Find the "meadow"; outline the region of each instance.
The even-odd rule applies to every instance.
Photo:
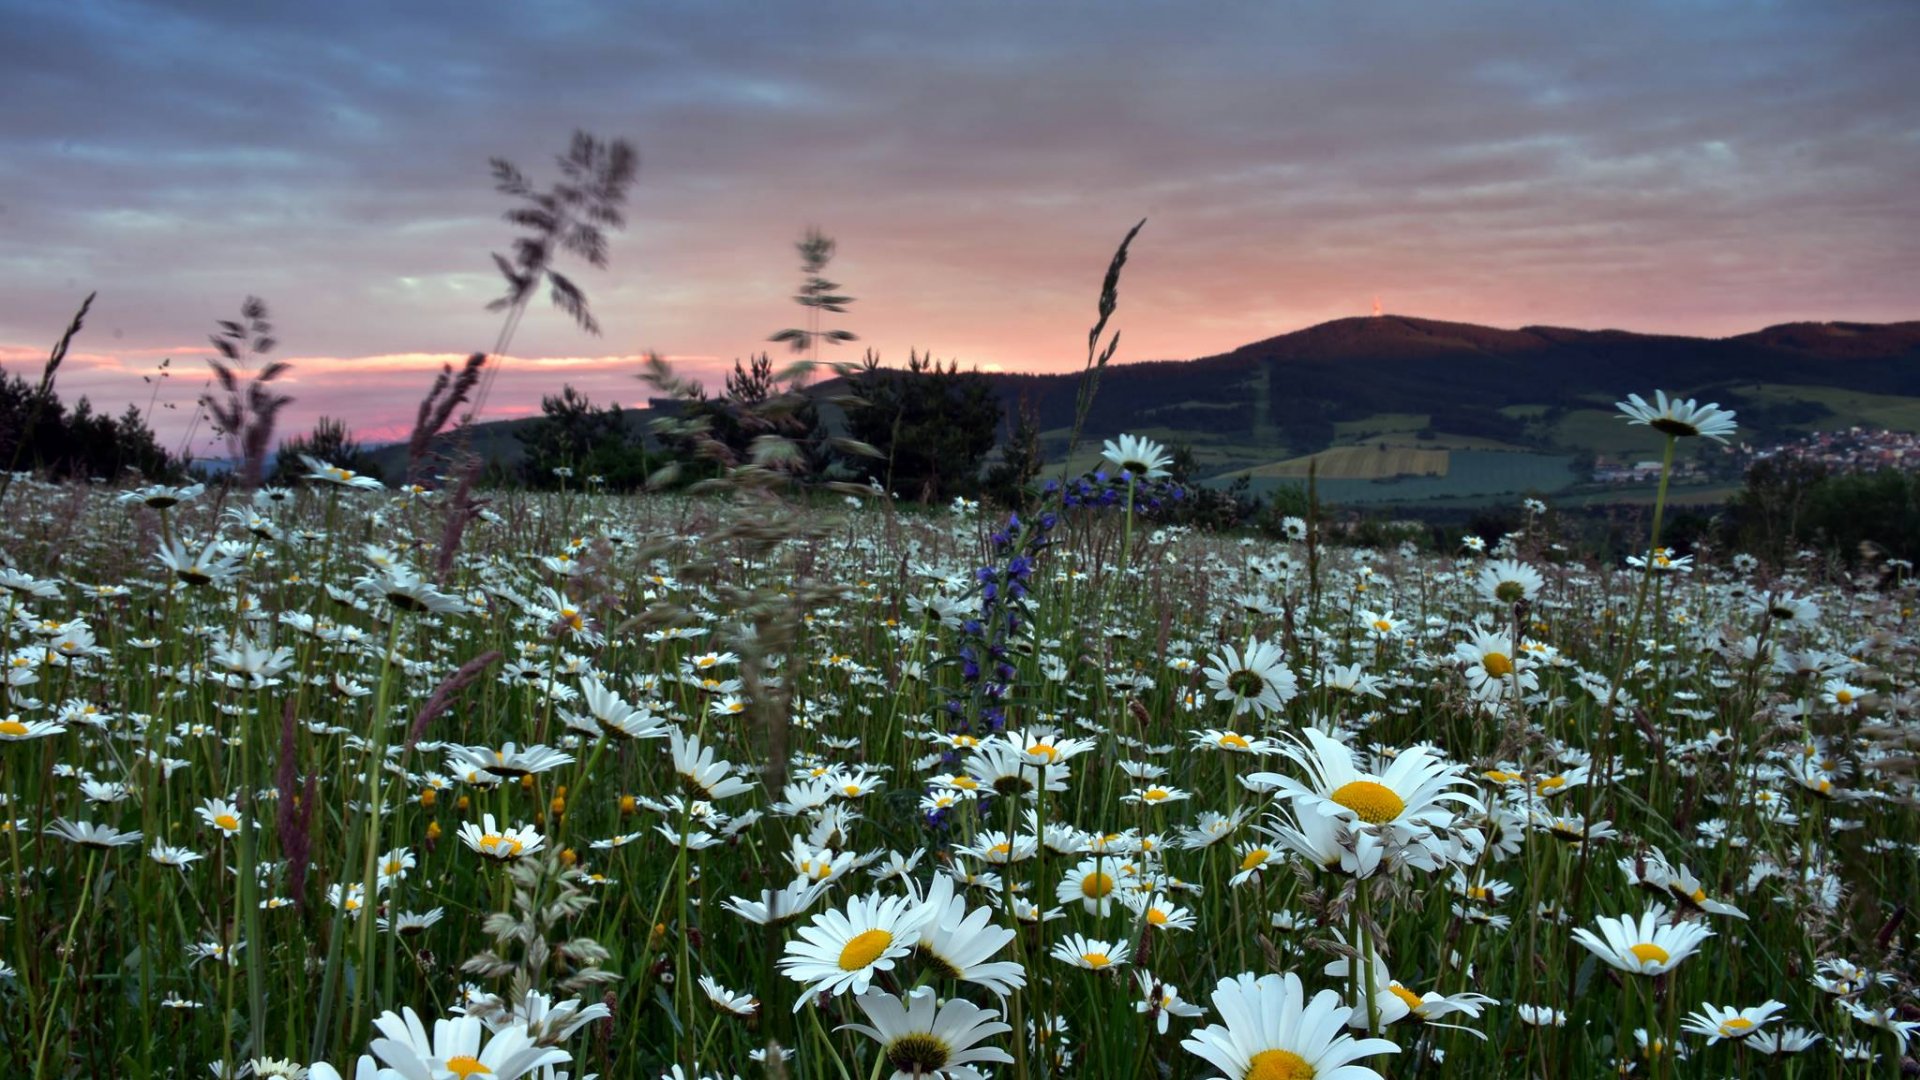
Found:
[[[1568,557],[1546,506],[1498,544],[1435,555],[1329,545],[1310,516],[1280,542],[1157,525],[1159,449],[1121,440],[1100,473],[1013,515],[965,502],[929,511],[871,495],[802,498],[775,482],[720,481],[695,494],[498,493],[472,507],[314,463],[296,490],[68,487],[18,479],[0,516],[9,701],[0,729],[0,793],[8,804],[0,949],[5,1075],[28,1077],[880,1077],[1306,1077],[1901,1076],[1913,1009],[1915,592],[1910,565],[1849,566],[1814,552],[1779,568],[1736,552],[1667,553],[1651,521],[1646,558],[1615,566]],[[1670,409],[1632,426],[1651,456],[1715,427],[1719,417]]]

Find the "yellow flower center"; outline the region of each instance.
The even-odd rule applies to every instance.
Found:
[[[1565,776],[1554,776],[1542,780],[1538,786],[1539,793],[1545,794],[1565,786],[1567,782]]]
[[[1027,753],[1041,758],[1048,763],[1054,762],[1059,757],[1059,752],[1052,744],[1040,743],[1030,748]]]
[[[1246,738],[1234,733],[1229,733],[1222,736],[1219,740],[1219,745],[1239,749],[1250,749],[1250,743]]]
[[[1148,801],[1159,801],[1167,799],[1171,793],[1163,788],[1156,787],[1147,790],[1142,797]]]
[[[1735,1016],[1722,1021],[1720,1027],[1723,1033],[1744,1033],[1754,1026],[1752,1021],[1744,1017]]]
[[[1158,908],[1149,908],[1146,913],[1145,918],[1148,923],[1154,925],[1165,925],[1169,918],[1166,912]]]
[[[1111,965],[1111,960],[1105,952],[1089,952],[1082,955],[1082,960],[1091,969],[1102,969]]]
[[[1314,1068],[1302,1057],[1290,1051],[1279,1049],[1268,1049],[1252,1055],[1249,1068],[1241,1080],[1311,1080],[1316,1074]]]
[[[1248,871],[1260,866],[1269,858],[1270,850],[1262,848],[1255,848],[1247,853],[1243,858],[1240,864],[1241,871]]]
[[[1670,955],[1664,948],[1652,943],[1641,943],[1631,947],[1630,952],[1644,965],[1666,964],[1670,959]]]
[[[1390,788],[1377,782],[1366,780],[1356,780],[1347,783],[1332,793],[1331,797],[1334,802],[1353,811],[1364,821],[1371,824],[1382,824],[1397,819],[1405,810],[1404,801]]]
[[[1114,887],[1114,881],[1109,875],[1097,871],[1082,878],[1081,889],[1084,896],[1097,899],[1106,896],[1111,893]]]
[[[1393,625],[1391,621],[1384,619],[1377,619],[1372,622],[1372,626],[1378,631],[1384,633],[1389,632],[1393,629]]]
[[[227,831],[238,831],[240,823],[236,816],[231,814],[220,814],[214,817],[214,824],[221,829]]]
[[[1487,674],[1494,677],[1506,677],[1514,671],[1512,662],[1508,656],[1499,652],[1488,652],[1483,656],[1482,665]]]
[[[1389,992],[1406,1004],[1410,1010],[1418,1010],[1424,1003],[1423,998],[1395,982],[1388,985]]]
[[[0,720],[0,735],[17,736],[22,736],[28,733],[28,726],[24,723],[14,719]]]
[[[449,1071],[462,1078],[478,1075],[494,1075],[494,1071],[479,1061],[476,1057],[469,1055],[460,1055],[448,1059],[444,1067]]]
[[[1843,705],[1850,704],[1854,698],[1851,692],[1843,689],[1836,692],[1835,697],[1837,703]]]
[[[854,936],[843,948],[838,961],[839,967],[844,971],[853,971],[870,966],[882,956],[893,944],[893,935],[887,930],[871,929]]]

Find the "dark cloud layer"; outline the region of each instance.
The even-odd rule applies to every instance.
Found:
[[[6,62],[0,76],[0,345],[43,347],[85,290],[102,291],[88,339],[99,397],[144,400],[135,358],[190,345],[249,292],[269,298],[290,351],[321,359],[464,352],[492,341],[490,252],[509,240],[484,162],[503,154],[541,176],[573,127],[633,138],[644,158],[629,231],[615,238],[612,271],[583,274],[607,332],[594,342],[551,311],[529,319],[514,351],[527,356],[742,355],[791,319],[792,238],[816,221],[842,242],[834,272],[859,299],[847,323],[891,358],[913,345],[987,366],[1039,368],[1074,364],[1106,256],[1129,223],[1150,216],[1124,287],[1125,354],[1134,359],[1199,355],[1370,307],[1461,320],[1728,333],[1795,318],[1896,319],[1920,315],[1920,84],[1920,7],[1910,3],[1431,4],[771,3],[50,4],[4,0]],[[301,418],[344,401],[355,359],[307,361]],[[569,370],[557,365],[511,383],[521,406]],[[370,428],[404,417],[410,404],[361,401]]]

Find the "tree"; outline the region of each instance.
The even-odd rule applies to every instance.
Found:
[[[1023,392],[1013,416],[1009,418],[1010,430],[999,460],[988,469],[984,485],[984,493],[999,505],[1014,509],[1025,509],[1030,495],[1029,489],[1043,467],[1043,454],[1039,436],[1039,415],[1029,396]]]
[[[291,438],[281,444],[269,483],[279,486],[290,486],[306,472],[301,457],[305,455],[362,474],[384,479],[376,462],[350,434],[344,420],[322,416],[308,434]]]
[[[989,380],[977,371],[961,372],[955,361],[943,366],[931,357],[911,353],[906,370],[882,368],[876,353],[868,351],[859,370],[850,377],[858,402],[847,410],[849,434],[879,451],[880,458],[856,462],[868,478],[881,482],[889,489],[926,502],[975,493],[979,490],[982,459],[993,446],[1003,412]]]
[[[542,417],[515,435],[526,447],[521,476],[530,487],[552,487],[571,474],[570,486],[577,486],[597,475],[610,490],[627,490],[639,485],[646,478],[647,460],[643,445],[629,435],[624,411],[619,405],[598,406],[568,384],[559,395],[542,397]]]

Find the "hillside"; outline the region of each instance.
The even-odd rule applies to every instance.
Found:
[[[1345,461],[1339,479],[1344,496],[1365,502],[1435,497],[1454,488],[1479,498],[1503,494],[1502,484],[1525,482],[1525,490],[1557,490],[1575,484],[1595,456],[1647,454],[1653,442],[1615,418],[1613,403],[1629,393],[1658,390],[1711,400],[1738,411],[1743,438],[1765,441],[1802,431],[1858,424],[1920,430],[1920,323],[1789,323],[1721,339],[1540,326],[1506,329],[1395,315],[1334,320],[1200,359],[1117,364],[1106,371],[1085,429],[1092,446],[1125,430],[1192,447],[1203,477],[1226,479],[1246,472],[1256,488],[1298,480],[1306,455],[1345,446],[1434,451],[1453,458],[1381,454],[1371,466]],[[1079,375],[988,374],[1009,411],[1024,399],[1037,409],[1049,458],[1064,456],[1074,411]],[[482,426],[499,431],[489,442],[514,457],[516,421]],[[1402,472],[1396,461],[1418,461]],[[1507,460],[1516,453],[1539,460]]]

